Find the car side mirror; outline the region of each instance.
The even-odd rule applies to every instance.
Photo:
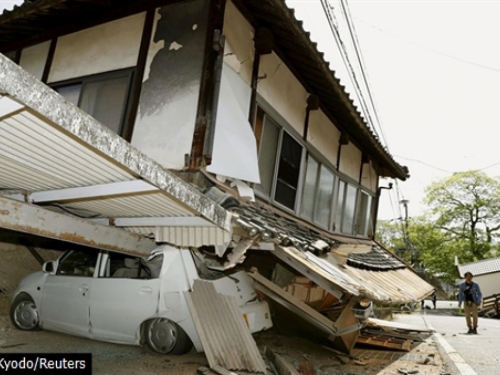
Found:
[[[56,266],[56,262],[52,261],[48,261],[44,263],[42,269],[44,273],[55,274]]]

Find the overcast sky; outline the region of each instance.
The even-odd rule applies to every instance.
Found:
[[[390,151],[400,163],[409,167],[412,178],[399,185],[405,198],[410,200],[410,216],[422,214],[424,190],[432,181],[448,176],[457,171],[482,169],[492,176],[500,176],[500,134],[498,108],[500,84],[500,53],[498,45],[500,1],[404,1],[349,0],[348,4],[354,22],[374,97],[383,126],[383,131]],[[324,52],[344,84],[352,87],[348,77],[343,71],[343,62],[335,51],[337,47],[329,29],[319,0],[286,0],[289,6],[296,8],[296,16],[304,20],[304,27],[310,31],[320,50]],[[395,193],[391,205],[388,192],[384,191],[378,218],[392,219],[400,216]],[[339,2],[332,1],[340,25]],[[343,34],[346,44],[349,35]]]
[[[397,197],[394,189],[391,194],[383,192],[379,217],[385,219],[393,219],[400,216],[397,199],[409,199],[410,217],[422,214],[424,188],[436,179],[448,176],[453,172],[474,169],[483,169],[492,176],[500,176],[500,169],[498,103],[500,84],[500,54],[498,45],[500,1],[469,1],[349,0],[348,4],[356,29],[373,95],[382,124],[382,131],[390,151],[399,163],[409,166],[411,177],[407,182],[398,183],[403,196]],[[342,82],[353,93],[352,85],[335,43],[319,0],[287,0],[288,5],[296,9],[296,16],[304,21],[304,26],[328,60]],[[332,0],[344,43],[349,47],[349,38],[338,0]],[[0,8],[9,8],[23,1],[0,0]],[[351,58],[355,63],[355,57],[351,52]]]

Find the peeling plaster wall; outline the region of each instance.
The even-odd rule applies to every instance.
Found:
[[[342,146],[341,150],[340,163],[339,170],[343,173],[347,175],[357,181],[359,181],[359,177],[361,165],[362,155],[361,151],[351,142],[348,144]]]
[[[232,1],[227,1],[225,9],[224,24],[223,33],[226,38],[225,42],[224,59],[225,64],[238,73],[245,82],[250,86],[251,82],[254,57],[254,29],[246,19],[237,9]]]
[[[48,81],[50,83],[83,76],[126,68],[136,66],[145,18],[145,12],[135,15],[100,25],[81,31],[60,37],[57,41],[54,57]]]
[[[42,43],[23,49],[21,55],[20,66],[24,69],[33,75],[38,79],[41,80],[45,67],[49,49],[51,41],[49,41]]]
[[[300,134],[303,134],[307,99],[308,94],[293,74],[274,52],[273,53],[261,56],[259,73],[259,77],[268,76],[259,81],[257,88],[257,92]]]
[[[307,141],[321,153],[333,166],[337,166],[337,160],[340,132],[321,110],[310,111],[309,120],[309,124]]]
[[[155,23],[146,66],[146,73],[142,88],[138,114],[131,143],[166,168],[181,169],[185,164],[185,153],[190,155],[196,118],[203,64],[209,1],[193,0],[166,5],[157,10]]]
[[[363,165],[362,177],[361,181],[361,185],[368,188],[369,189],[373,192],[376,193],[378,176],[371,162]]]

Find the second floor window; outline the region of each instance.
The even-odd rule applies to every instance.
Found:
[[[123,135],[125,118],[132,78],[132,70],[126,70],[90,76],[54,84],[52,86],[55,90],[69,101],[76,105],[117,134]]]
[[[257,191],[262,193],[276,202],[292,210],[295,210],[299,182],[303,148],[290,134],[280,127],[268,116],[259,108],[257,115],[255,132],[259,147],[259,167],[261,180],[260,184],[256,186]]]

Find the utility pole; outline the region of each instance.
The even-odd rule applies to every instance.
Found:
[[[400,200],[400,204],[402,204],[404,208],[404,224],[403,233],[406,249],[410,254],[410,261],[413,267],[414,260],[414,256],[413,247],[410,240],[408,230],[409,220],[408,209],[408,205],[410,201],[406,199]]]

